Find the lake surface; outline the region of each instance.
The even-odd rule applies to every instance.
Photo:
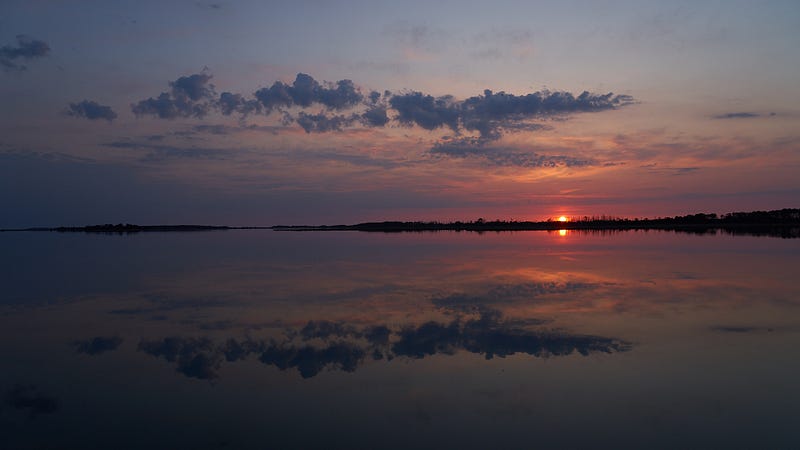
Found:
[[[38,232],[0,233],[0,396],[0,448],[209,448],[797,448],[800,430],[800,239],[654,232],[582,233],[578,232],[452,233],[275,232],[267,230],[116,235]]]

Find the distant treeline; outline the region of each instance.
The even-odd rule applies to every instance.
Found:
[[[118,233],[122,234],[144,232],[183,231],[197,231],[226,230],[230,228],[226,226],[190,225],[160,225],[146,226],[131,224],[123,224],[112,224],[92,225],[81,227],[61,227],[45,229],[40,229],[44,231],[69,232],[106,233]]]
[[[353,225],[293,226],[252,227],[240,227],[197,225],[163,225],[107,224],[78,227],[32,228],[1,231],[44,231],[125,234],[143,232],[177,232],[249,229],[269,229],[279,231],[337,231],[396,232],[458,231],[487,232],[545,230],[620,231],[629,230],[666,230],[699,234],[714,234],[719,233],[796,238],[800,237],[800,209],[783,209],[768,211],[734,212],[719,216],[713,213],[701,213],[682,216],[632,219],[601,215],[572,218],[566,222],[550,219],[543,221],[506,221],[498,220],[488,221],[482,218],[468,222],[457,221],[453,222],[391,221],[362,223]]]
[[[609,216],[585,216],[565,222],[550,219],[546,221],[506,221],[498,220],[488,221],[482,218],[469,222],[456,221],[452,222],[406,222],[398,221],[370,222],[351,225],[311,226],[277,226],[272,228],[276,230],[297,231],[325,231],[348,230],[371,232],[465,231],[486,232],[541,230],[668,230],[701,234],[715,233],[719,231],[731,234],[742,234],[772,236],[791,238],[800,237],[800,209],[783,209],[770,211],[734,212],[719,216],[713,213],[701,213],[682,216],[632,219]]]

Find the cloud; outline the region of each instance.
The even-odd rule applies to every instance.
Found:
[[[145,99],[131,105],[132,112],[138,117],[152,115],[164,119],[174,119],[180,117],[190,117],[201,118],[207,115],[214,106],[213,101],[215,96],[214,87],[210,82],[212,75],[203,73],[180,77],[169,83],[171,88],[170,92],[162,92],[158,97]]]
[[[383,106],[372,106],[364,112],[361,116],[361,121],[365,126],[372,127],[382,127],[386,125],[390,120],[387,113],[387,108]]]
[[[85,118],[91,120],[96,120],[103,119],[112,122],[118,115],[108,106],[102,105],[94,101],[84,100],[77,103],[70,103],[68,106],[67,115],[80,118]]]
[[[719,119],[739,119],[752,118],[761,117],[761,115],[757,113],[749,112],[733,112],[731,113],[727,113],[714,116],[712,118]]]
[[[214,86],[209,83],[211,75],[204,73],[179,78],[170,84],[172,90],[131,105],[136,116],[151,115],[167,119],[182,117],[202,118],[213,109],[226,116],[238,114],[244,118],[250,114],[282,114],[281,123],[285,126],[295,122],[308,133],[335,132],[357,124],[372,128],[389,126],[392,122],[405,126],[418,126],[427,130],[448,128],[458,135],[465,131],[478,133],[482,140],[496,140],[505,132],[536,131],[550,127],[534,121],[565,117],[572,114],[611,110],[633,103],[634,99],[630,95],[596,94],[585,91],[578,95],[562,91],[542,91],[521,95],[484,90],[483,94],[460,100],[451,95],[434,96],[417,91],[394,94],[389,91],[371,91],[365,96],[352,80],[345,79],[334,82],[318,81],[308,74],[298,73],[291,85],[278,80],[254,92],[252,97],[226,91],[215,98]],[[525,157],[513,156],[498,160],[499,165],[535,165],[543,162]],[[301,110],[321,106],[323,110],[312,113]],[[334,111],[351,113],[330,115]]]
[[[17,410],[27,410],[31,419],[41,414],[50,414],[56,412],[60,406],[58,399],[43,393],[34,385],[16,385],[5,394],[5,404]]]
[[[20,60],[30,60],[46,56],[50,52],[50,48],[48,44],[40,40],[36,40],[24,35],[16,35],[17,47],[7,45],[0,48],[0,66],[5,70],[27,70],[26,66],[17,62]]]
[[[303,128],[306,133],[313,133],[311,132],[321,133],[333,131],[340,131],[343,127],[353,123],[353,118],[340,115],[327,116],[323,113],[315,114],[308,114],[301,111],[295,120]]]
[[[436,143],[429,151],[430,155],[464,159],[479,159],[488,165],[502,167],[550,168],[559,167],[584,167],[598,164],[590,159],[584,159],[562,155],[544,155],[533,152],[525,152],[508,148],[488,145],[487,140],[478,138],[452,138]]]
[[[116,336],[110,337],[105,337],[100,336],[87,340],[73,342],[77,353],[84,353],[90,355],[97,355],[109,351],[116,350],[123,341],[121,337]]]
[[[627,95],[601,94],[593,94],[585,91],[576,97],[569,92],[557,91],[539,91],[529,94],[519,96],[502,92],[495,93],[487,89],[483,95],[470,97],[461,103],[462,122],[467,130],[477,131],[485,138],[497,138],[498,130],[507,127],[512,127],[516,124],[529,119],[568,115],[576,113],[604,111],[627,105],[633,102],[633,98]]]
[[[205,98],[209,98],[213,96],[213,85],[209,85],[212,76],[208,74],[195,74],[193,75],[180,77],[170,84],[173,94],[177,97],[181,97],[185,96],[194,101],[198,101]]]
[[[228,116],[237,113],[246,116],[252,113],[258,113],[262,111],[261,103],[257,100],[253,99],[245,99],[242,95],[229,92],[224,92],[220,94],[215,106],[224,115]]]
[[[392,108],[398,112],[397,120],[403,125],[417,125],[428,130],[433,130],[447,125],[454,131],[458,131],[459,123],[459,114],[458,105],[450,95],[435,98],[420,92],[412,92],[404,94],[392,96],[389,102]]]
[[[292,85],[288,85],[282,82],[278,81],[268,88],[263,88],[255,92],[254,96],[259,100],[268,113],[274,110],[283,107],[299,106],[305,108],[315,104],[320,104],[330,109],[339,110],[355,107],[365,99],[351,80],[340,80],[335,83],[319,83],[312,76],[302,73],[298,73]]]

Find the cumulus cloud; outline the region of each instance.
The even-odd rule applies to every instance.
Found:
[[[404,94],[392,96],[389,102],[392,108],[398,112],[397,120],[402,124],[409,125],[417,125],[428,130],[433,130],[446,125],[454,131],[458,131],[459,121],[459,108],[453,97],[448,95],[435,98],[430,95],[426,95],[420,92],[413,92]]]
[[[343,127],[353,123],[353,118],[340,115],[327,116],[325,113],[313,114],[308,114],[301,111],[295,120],[307,133],[313,133],[311,132],[321,133],[333,131],[340,131]]]
[[[34,39],[24,35],[16,35],[17,45],[12,47],[8,45],[0,47],[0,66],[5,70],[26,70],[27,66],[19,63],[20,59],[27,61],[46,56],[50,51],[49,45],[43,41]]]
[[[152,115],[164,119],[174,119],[180,117],[192,117],[201,118],[207,115],[214,106],[213,101],[215,96],[214,85],[209,83],[212,78],[211,74],[201,73],[181,77],[169,83],[171,88],[170,92],[162,92],[158,97],[145,99],[131,105],[132,112],[138,117]]]
[[[503,92],[494,93],[487,89],[482,95],[470,97],[461,103],[462,122],[465,128],[472,131],[477,131],[485,138],[497,138],[498,129],[506,127],[511,128],[523,120],[557,116],[563,116],[576,113],[587,112],[595,112],[612,109],[632,103],[634,99],[629,95],[599,94],[592,94],[586,91],[576,96],[568,92],[554,91],[542,91],[524,95],[516,95]]]
[[[224,92],[220,94],[215,106],[219,109],[222,114],[228,116],[237,113],[246,116],[252,113],[259,113],[262,109],[261,103],[257,100],[253,99],[246,99],[240,94],[236,94],[229,92]]]
[[[387,113],[387,108],[384,106],[370,106],[361,116],[361,121],[365,126],[372,127],[382,127],[386,125],[390,120]]]
[[[507,132],[534,131],[549,127],[541,122],[547,119],[567,117],[572,114],[597,112],[615,109],[633,103],[634,99],[628,95],[582,93],[577,95],[561,91],[541,91],[520,95],[484,90],[483,94],[460,100],[451,95],[435,96],[414,90],[401,93],[371,91],[365,96],[352,80],[345,79],[334,82],[318,81],[308,74],[298,73],[291,85],[280,80],[256,91],[250,96],[226,91],[216,96],[210,74],[203,73],[181,77],[170,83],[171,90],[133,104],[132,109],[137,116],[151,115],[167,119],[179,117],[203,117],[213,109],[226,116],[237,114],[244,118],[250,114],[281,114],[281,123],[285,126],[295,122],[308,133],[336,132],[348,127],[360,125],[365,127],[378,128],[397,124],[403,126],[417,126],[426,130],[449,129],[458,136],[466,132],[477,133],[481,140],[496,140]],[[516,155],[496,157],[498,164],[521,165],[546,165],[549,161]],[[316,111],[304,111],[313,107]]]
[[[319,83],[312,76],[299,72],[291,86],[279,81],[275,82],[270,87],[260,89],[254,93],[255,98],[261,103],[267,112],[283,107],[299,106],[305,108],[315,104],[319,104],[334,110],[341,110],[357,106],[365,99],[351,80],[340,80],[335,83]]]
[[[71,103],[68,105],[67,114],[74,117],[83,118],[91,120],[105,120],[112,122],[117,116],[110,106],[102,105],[94,101],[84,100],[77,103]]]

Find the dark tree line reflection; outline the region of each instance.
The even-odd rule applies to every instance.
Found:
[[[398,357],[420,359],[438,354],[451,355],[461,351],[484,355],[486,359],[509,356],[519,353],[539,357],[563,356],[578,353],[584,356],[595,353],[625,352],[631,349],[631,343],[612,338],[568,333],[557,330],[528,328],[537,321],[504,319],[499,311],[483,307],[467,319],[460,316],[446,323],[433,321],[393,329],[385,325],[358,327],[346,323],[326,321],[311,321],[301,328],[286,330],[282,339],[231,338],[223,342],[215,342],[207,338],[177,337],[140,341],[138,351],[175,363],[178,372],[188,377],[203,379],[216,379],[223,363],[231,363],[255,355],[261,363],[283,370],[297,370],[303,378],[314,377],[324,370],[339,370],[352,373],[367,360],[391,360]]]

